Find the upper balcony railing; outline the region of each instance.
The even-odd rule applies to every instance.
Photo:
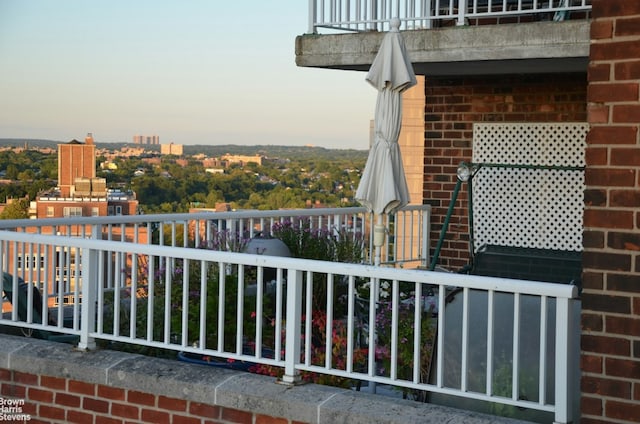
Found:
[[[261,211],[254,210],[221,212],[202,212],[171,214],[111,216],[103,217],[72,217],[31,220],[0,220],[0,230],[85,237],[97,231],[105,239],[184,247],[198,247],[212,239],[214,233],[222,231],[230,232],[245,240],[258,236],[271,236],[274,223],[295,222],[301,225],[308,225],[310,229],[324,229],[336,232],[342,231],[355,236],[363,237],[366,243],[362,263],[374,263],[373,229],[373,215],[363,207],[325,208]],[[387,230],[380,254],[381,264],[425,268],[429,265],[430,205],[409,205],[384,218]]]
[[[425,29],[453,25],[475,25],[520,22],[528,22],[540,20],[561,20],[587,17],[591,9],[591,0],[309,0],[309,33],[317,33],[321,28],[340,31],[388,31],[391,18],[398,17],[401,23],[400,30]]]

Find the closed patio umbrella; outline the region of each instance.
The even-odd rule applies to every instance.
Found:
[[[416,79],[412,65],[408,58],[403,38],[399,31],[400,20],[395,17],[391,22],[391,29],[386,35],[367,75],[366,80],[378,90],[374,120],[374,139],[355,198],[370,211],[377,215],[377,224],[373,234],[378,236],[374,243],[376,247],[376,261],[379,265],[379,249],[383,242],[385,229],[382,225],[382,215],[391,213],[409,203],[409,194],[398,142],[402,119],[402,92],[416,84]]]

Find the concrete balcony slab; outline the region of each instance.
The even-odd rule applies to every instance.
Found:
[[[403,31],[405,43],[416,73],[429,76],[570,72],[586,72],[590,45],[590,21],[585,20],[558,22],[541,22],[495,25],[463,26],[434,29]],[[321,35],[309,34],[298,36],[295,44],[296,64],[302,67],[313,67],[364,71],[368,70],[378,50],[384,34],[379,32],[360,32],[358,33]]]

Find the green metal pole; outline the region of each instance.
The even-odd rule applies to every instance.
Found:
[[[462,182],[462,181],[458,179],[452,195],[452,199],[450,203],[440,235],[429,270],[434,272],[439,256],[440,252],[448,227],[451,216],[453,212],[454,206],[458,196]]]
[[[473,175],[471,175],[468,181],[468,209],[469,243],[470,263],[473,267],[473,262],[475,254],[474,245],[474,234],[473,211],[473,191],[472,187]]]

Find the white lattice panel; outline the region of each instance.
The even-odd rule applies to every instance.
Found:
[[[483,167],[473,178],[474,249],[486,244],[506,246],[578,251],[582,250],[584,171],[499,168]],[[516,165],[583,167],[588,125],[584,123],[520,123],[516,124],[474,124],[474,130],[472,163]]]

